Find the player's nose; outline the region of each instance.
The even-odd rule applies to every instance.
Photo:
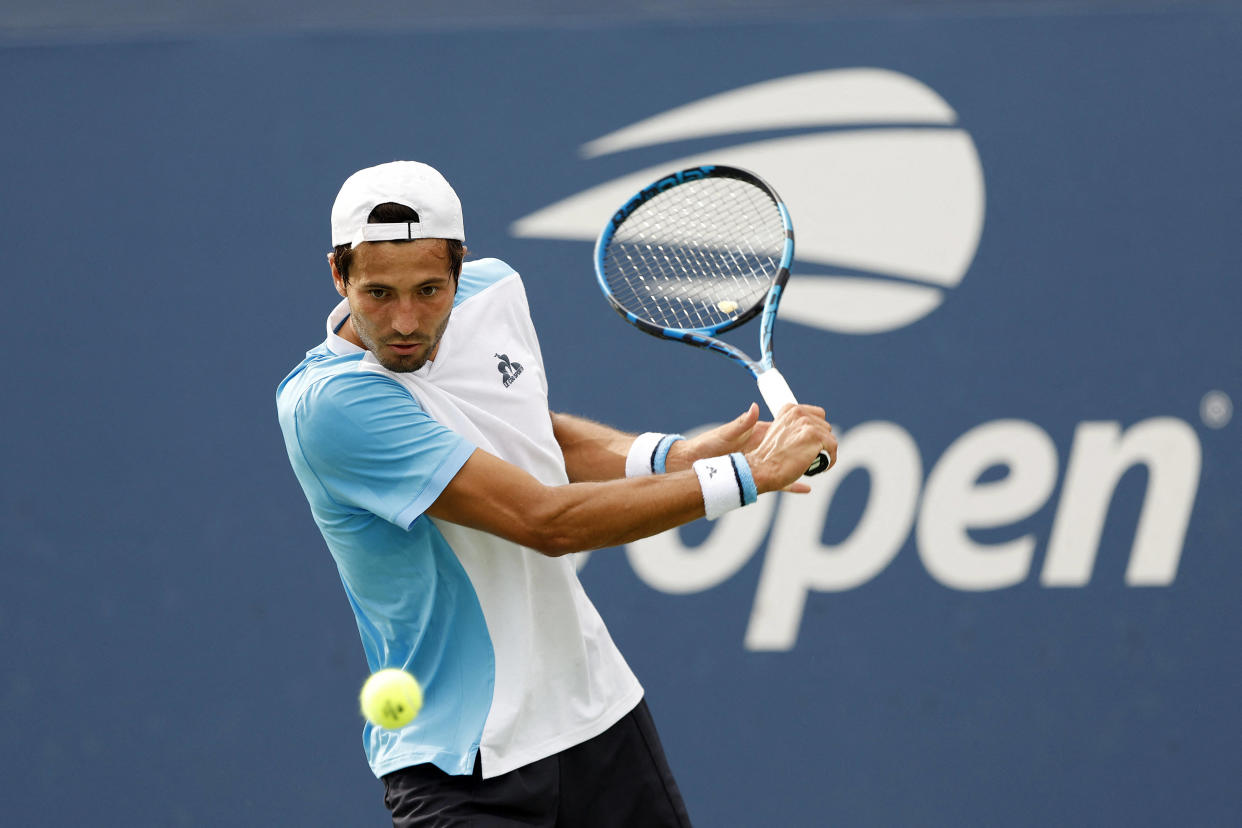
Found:
[[[418,329],[419,323],[417,312],[412,303],[400,302],[394,310],[392,318],[392,326],[395,332],[402,335],[408,335],[413,333]]]

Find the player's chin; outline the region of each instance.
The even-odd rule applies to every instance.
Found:
[[[390,371],[397,373],[405,373],[417,371],[426,364],[426,359],[420,355],[386,355],[377,358],[381,365]]]

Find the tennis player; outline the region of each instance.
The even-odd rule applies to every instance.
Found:
[[[364,748],[396,825],[687,826],[690,822],[643,698],[643,692],[577,579],[570,553],[625,543],[748,504],[765,490],[807,491],[798,479],[821,448],[835,454],[836,442],[820,408],[789,405],[771,424],[758,422],[758,407],[692,440],[658,433],[630,434],[548,409],[547,380],[520,275],[496,258],[466,262],[460,199],[438,171],[417,162],[394,162],[358,171],[344,182],[332,209],[331,274],[342,300],[328,317],[326,337],[279,385],[276,402],[288,455],[338,569],[356,619],[370,671],[393,667],[412,672],[424,686],[425,706],[413,723],[397,731],[364,726]]]

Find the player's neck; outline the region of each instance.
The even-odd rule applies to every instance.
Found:
[[[358,336],[352,324],[352,317],[348,317],[338,330],[337,333],[340,337],[353,344],[366,350],[366,346]]]

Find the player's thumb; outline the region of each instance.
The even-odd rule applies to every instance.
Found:
[[[738,440],[745,439],[754,428],[758,421],[758,405],[752,402],[749,408],[725,426],[725,431],[728,438],[732,440]]]

